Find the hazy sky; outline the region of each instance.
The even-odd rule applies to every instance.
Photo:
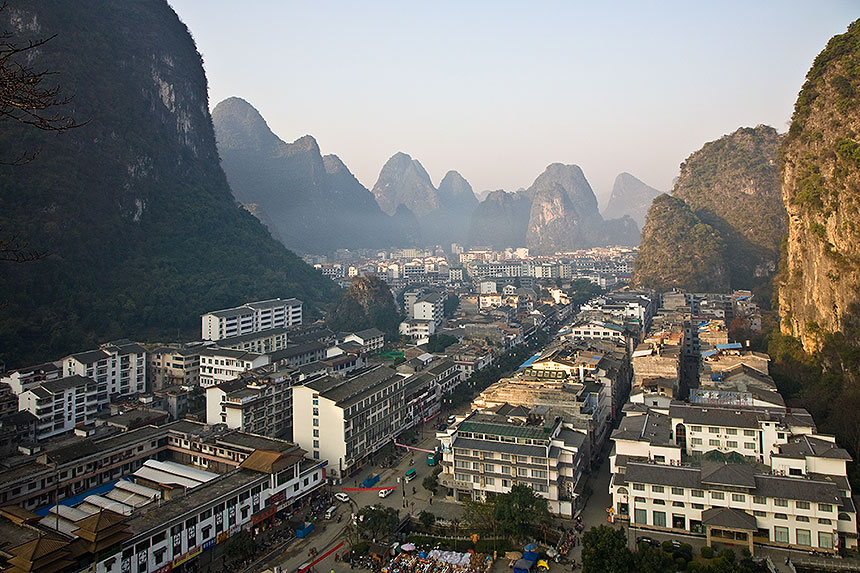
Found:
[[[704,144],[740,127],[768,123],[784,133],[806,71],[831,36],[844,32],[850,22],[860,16],[860,1],[842,1],[530,2],[405,2],[356,2],[169,0],[196,40],[208,76],[211,107],[230,95],[242,97],[259,110],[275,133],[287,142],[308,134],[315,136],[324,154],[336,153],[365,186],[371,189],[385,160],[400,150],[421,161],[436,185],[449,169],[458,170],[476,190],[525,188],[551,162],[579,164],[603,203],[618,172],[627,171],[660,190],[669,190],[681,161]]]

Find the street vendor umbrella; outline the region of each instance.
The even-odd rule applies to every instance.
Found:
[[[419,557],[423,559],[427,557],[427,553],[422,551],[422,552],[419,553]]]
[[[525,546],[524,550],[527,551],[536,551],[537,549],[537,545],[534,543],[529,543],[529,544]]]
[[[411,551],[416,549],[416,546],[412,543],[407,543],[403,545],[402,544],[401,549],[404,551]]]

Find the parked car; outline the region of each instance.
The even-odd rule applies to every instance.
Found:
[[[334,496],[337,500],[344,503],[348,503],[350,500],[349,496],[345,493],[341,492],[338,492],[334,494]]]
[[[637,537],[637,545],[644,543],[650,545],[654,547],[659,547],[661,546],[660,542],[653,539],[645,536],[640,536],[642,537]]]
[[[449,425],[455,423],[456,421],[456,417],[452,415],[447,417],[447,422]]]

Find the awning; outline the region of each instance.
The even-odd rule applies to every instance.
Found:
[[[258,524],[274,516],[277,511],[277,506],[271,505],[255,514],[251,515],[251,520],[254,524]]]

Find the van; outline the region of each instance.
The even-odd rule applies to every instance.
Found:
[[[337,510],[337,506],[331,506],[326,510],[325,515],[325,519],[328,520],[332,519],[335,515]]]
[[[416,469],[412,468],[408,470],[407,470],[405,474],[405,481],[408,482],[412,481],[413,479],[417,477],[417,474]]]
[[[388,496],[394,492],[395,488],[385,488],[387,489],[383,489],[379,490],[378,496],[381,498],[384,498]]]

